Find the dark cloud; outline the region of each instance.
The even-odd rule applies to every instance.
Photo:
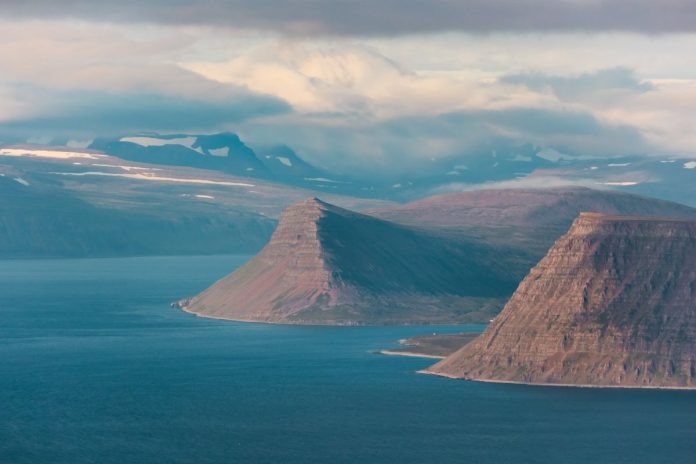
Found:
[[[97,0],[5,0],[0,3],[2,9],[0,15],[20,17],[72,17],[121,22],[149,22],[179,24],[199,24],[238,28],[256,28],[300,35],[384,35],[455,30],[478,33],[501,31],[628,31],[646,33],[696,32],[696,3],[692,0],[473,0],[464,1],[444,0],[208,0],[122,0],[118,2]]]
[[[59,92],[33,88],[29,89],[24,86],[25,90],[41,101],[41,115],[17,119],[0,123],[0,133],[7,135],[20,135],[55,134],[77,136],[88,136],[118,134],[136,131],[183,131],[200,130],[209,131],[223,128],[230,124],[258,117],[288,113],[292,110],[286,103],[273,97],[250,94],[215,101],[190,99],[153,93],[117,93],[86,91]]]
[[[516,85],[523,85],[534,91],[550,91],[562,99],[573,100],[591,97],[595,95],[603,96],[609,93],[643,93],[655,89],[651,83],[639,80],[631,69],[618,67],[617,68],[601,70],[593,73],[587,73],[576,76],[555,76],[539,73],[515,74],[502,77],[500,81],[504,83]]]

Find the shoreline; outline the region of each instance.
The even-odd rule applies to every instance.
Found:
[[[370,325],[353,323],[354,324],[344,323],[324,323],[300,322],[284,321],[286,322],[269,321],[254,319],[242,319],[225,317],[202,314],[189,309],[188,307],[179,305],[175,302],[170,304],[171,307],[200,318],[226,321],[253,324],[285,325],[289,326],[330,327],[370,327]],[[381,325],[377,325],[378,328]]]
[[[436,359],[440,359],[440,360],[445,358],[445,356],[431,355],[420,353],[408,351],[385,350],[381,350],[377,353],[384,355],[394,356],[411,357],[421,358]]]
[[[539,387],[560,388],[606,389],[662,390],[681,391],[696,391],[696,386],[692,387],[670,386],[612,385],[580,384],[552,383],[527,382],[507,380],[500,380],[469,378],[459,377],[449,374],[433,372],[426,369],[422,369],[415,372],[419,374],[435,376],[454,380],[485,383],[502,384]],[[207,318],[211,319],[254,324],[269,324],[273,325],[306,326],[347,327],[370,327],[366,325],[352,324],[332,324],[280,322],[252,320],[236,319],[206,315],[202,315],[186,307],[172,304],[172,306],[196,317]],[[442,360],[447,356],[432,355],[408,351],[401,351],[386,349],[375,352],[375,353],[388,356],[395,356]],[[400,344],[406,340],[399,340]]]
[[[433,372],[427,369],[423,369],[416,372],[419,374],[430,375],[455,380],[484,383],[505,384],[528,386],[559,388],[572,388],[595,389],[624,389],[647,390],[662,390],[685,391],[696,391],[696,386],[692,387],[670,386],[652,386],[630,385],[612,385],[580,384],[550,383],[527,382],[506,380],[481,379],[458,377],[448,374]]]
[[[329,322],[325,323],[321,322],[301,321],[283,321],[283,322],[252,319],[243,319],[209,315],[200,313],[190,309],[186,306],[180,305],[178,300],[169,304],[170,307],[201,318],[253,324],[261,324],[316,327],[426,327],[484,325],[484,322],[444,322],[426,323],[422,322],[416,323],[404,323],[392,324],[388,323],[370,324],[350,322],[346,323],[336,322]]]

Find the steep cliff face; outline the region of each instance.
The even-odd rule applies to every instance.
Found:
[[[505,297],[511,293],[517,282],[497,253],[483,246],[433,235],[426,231],[393,223],[333,206],[316,199],[309,199],[286,209],[269,244],[246,265],[219,281],[199,295],[179,302],[180,307],[203,316],[237,320],[293,323],[338,324],[437,323],[486,320],[499,310]]]
[[[576,220],[569,231],[555,243],[547,254],[522,282],[503,310],[479,338],[429,369],[431,373],[466,379],[551,384],[658,387],[696,387],[696,221],[686,221],[614,216],[583,212]]]

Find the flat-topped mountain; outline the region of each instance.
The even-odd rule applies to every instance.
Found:
[[[236,320],[293,323],[334,324],[441,323],[485,320],[498,311],[504,300],[514,289],[517,282],[498,253],[485,246],[432,234],[428,231],[393,223],[340,208],[313,198],[286,208],[269,244],[252,260],[199,295],[179,302],[179,307],[202,316]]]
[[[479,338],[430,368],[427,372],[458,378],[503,382],[630,387],[696,387],[696,221],[627,217],[587,213],[580,215],[566,235],[560,238],[520,285],[503,310]]]

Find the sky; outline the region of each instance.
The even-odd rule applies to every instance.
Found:
[[[570,157],[607,157],[639,154],[681,156],[693,155],[696,138],[696,6],[692,0],[431,0],[427,2],[411,0],[137,0],[107,1],[69,0],[0,0],[0,141],[66,139],[76,143],[94,138],[150,131],[165,133],[209,133],[225,130],[236,132],[251,145],[286,144],[319,166],[344,172],[417,169],[423,161],[476,152],[498,140],[554,151]]]

